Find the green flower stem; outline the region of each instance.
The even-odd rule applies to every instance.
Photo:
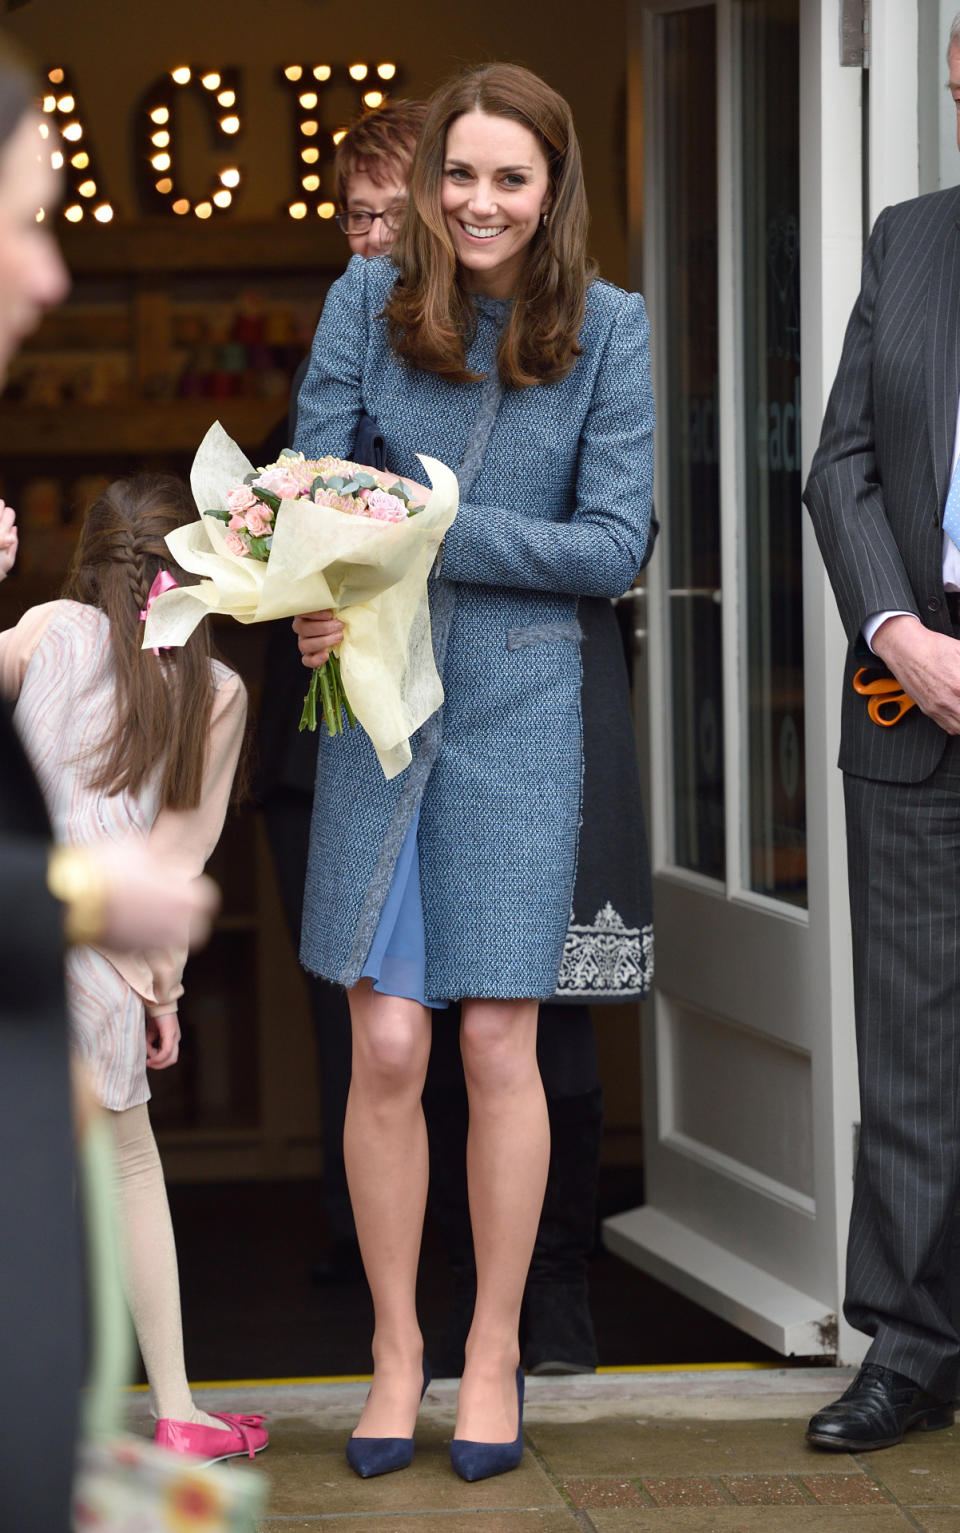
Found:
[[[356,725],[356,718],[351,707],[343,685],[339,661],[338,657],[332,655],[331,659],[335,669],[339,693],[343,708],[346,713],[348,725],[352,730]]]
[[[323,716],[328,733],[332,736],[343,732],[343,715],[345,711],[349,728],[355,728],[356,718],[347,698],[343,685],[338,658],[332,654],[322,667],[314,669],[304,703],[299,725],[300,731],[309,730],[314,733],[318,726],[318,693],[321,701]]]
[[[299,724],[299,731],[308,730],[315,733],[317,726],[317,696],[319,685],[319,672],[315,668],[312,673],[310,683],[304,701],[303,708]]]
[[[324,719],[330,736],[340,733],[342,725],[335,709],[329,661],[319,668],[320,687]]]

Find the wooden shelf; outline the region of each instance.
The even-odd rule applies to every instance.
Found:
[[[342,272],[349,250],[345,238],[334,221],[315,218],[296,223],[288,218],[254,223],[227,222],[189,223],[165,218],[108,227],[59,226],[58,237],[68,268],[77,276],[134,273],[140,275],[203,272],[224,270],[257,273],[301,271],[321,274]]]
[[[10,457],[15,455],[72,456],[193,452],[216,419],[242,448],[256,447],[287,411],[287,399],[250,398],[138,401],[121,405],[71,405],[54,407],[5,404],[2,409],[0,455]]]

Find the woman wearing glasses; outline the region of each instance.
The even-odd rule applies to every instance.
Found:
[[[415,480],[420,450],[457,467],[462,500],[430,587],[434,644],[447,700],[417,735],[411,768],[387,783],[361,729],[320,743],[302,939],[303,963],[348,990],[353,1030],[353,1073],[345,1131],[345,1154],[360,1246],[375,1308],[374,1381],[347,1456],[362,1476],[409,1464],[417,1405],[428,1378],[414,1300],[427,1180],[427,1145],[421,1098],[430,1047],[430,1009],[461,1001],[460,1039],[470,1110],[467,1164],[478,1285],[450,1454],[457,1473],[471,1481],[514,1468],[522,1456],[522,1394],[518,1334],[521,1299],[543,1199],[549,1154],[548,1119],[536,1053],[538,1005],[557,991],[577,866],[583,756],[578,599],[622,594],[642,565],[650,519],[653,419],[647,322],[642,300],[596,280],[586,253],[587,211],[577,142],[568,105],[540,79],[516,65],[489,65],[456,77],[432,97],[415,158],[408,209],[388,258],[352,262],[328,296],[299,403],[298,445],[307,455],[348,454],[363,410],[376,417],[391,470]],[[331,613],[296,619],[305,664],[320,665],[344,633]]]
[[[347,237],[353,254],[369,257],[382,254],[391,246],[406,208],[408,179],[415,149],[426,112],[426,103],[407,99],[389,104],[367,115],[350,128],[338,146],[335,164],[336,192],[340,210],[335,219]]]

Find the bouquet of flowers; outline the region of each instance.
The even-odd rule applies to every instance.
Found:
[[[200,445],[191,473],[191,488],[200,513],[197,521],[175,530],[166,540],[179,565],[202,577],[199,584],[166,591],[154,599],[146,614],[143,647],[183,644],[207,611],[224,612],[243,622],[264,621],[322,609],[335,609],[346,633],[338,653],[313,675],[300,727],[316,728],[318,693],[329,733],[341,733],[344,712],[351,727],[358,720],[369,735],[388,778],[410,763],[409,737],[441,704],[444,692],[433,660],[426,582],[439,546],[457,511],[458,489],[455,476],[443,463],[421,456],[433,487],[426,506],[401,479],[337,458],[310,460],[290,451],[265,468],[255,470],[217,422]]]

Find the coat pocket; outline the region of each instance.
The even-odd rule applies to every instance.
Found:
[[[507,651],[514,651],[524,647],[563,642],[581,643],[582,631],[578,620],[561,622],[550,622],[511,628],[507,631],[506,644]]]

